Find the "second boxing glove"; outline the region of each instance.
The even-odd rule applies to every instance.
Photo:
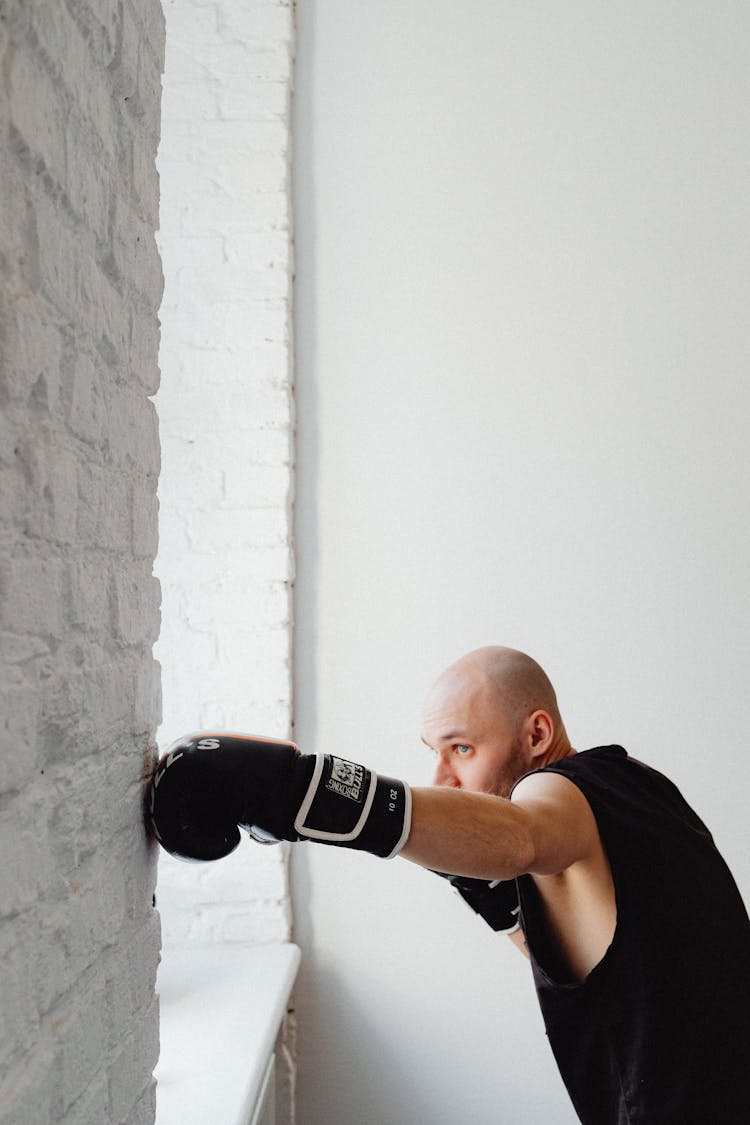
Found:
[[[303,755],[293,743],[235,734],[201,732],[175,742],[157,764],[149,792],[147,813],[151,828],[164,849],[183,859],[210,860],[229,854],[240,841],[239,825],[263,842],[307,839],[366,851],[386,859],[398,854],[408,838],[411,820],[411,791],[403,781],[381,777],[362,765],[331,755]]]
[[[509,934],[516,932],[520,927],[519,917],[520,913],[518,892],[515,879],[486,881],[481,879],[457,875],[448,875],[438,871],[433,872],[448,880],[455,890],[494,931]]]

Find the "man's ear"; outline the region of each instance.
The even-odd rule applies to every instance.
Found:
[[[554,724],[548,713],[543,710],[537,710],[527,718],[526,723],[527,744],[533,758],[543,757],[554,739]]]

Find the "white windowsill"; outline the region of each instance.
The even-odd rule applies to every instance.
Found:
[[[155,1073],[157,1080],[156,1125],[242,1125],[250,1119],[286,1009],[301,955],[295,944],[253,947],[229,946],[165,952],[158,971],[157,990],[160,996],[161,1054]]]

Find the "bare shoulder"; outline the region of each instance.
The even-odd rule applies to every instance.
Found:
[[[535,843],[535,860],[530,872],[541,874],[556,874],[581,861],[585,861],[600,853],[601,845],[596,820],[590,805],[577,785],[564,775],[554,772],[536,771],[527,775],[518,782],[511,796],[513,804],[524,810],[529,818]]]
[[[512,796],[512,800],[523,800],[533,798],[567,801],[576,801],[576,795],[585,801],[585,798],[576,784],[569,778],[563,774],[542,769],[530,771],[516,783]]]
[[[574,815],[593,817],[590,806],[580,788],[569,778],[561,773],[536,770],[526,775],[516,784],[511,798],[515,803],[524,804],[537,803],[556,808],[563,812],[568,811]]]
[[[518,784],[512,795],[513,804],[524,810],[529,819],[534,843],[534,861],[529,871],[544,904],[546,920],[552,937],[575,979],[582,980],[602,958],[614,936],[617,914],[613,877],[593,811],[581,790],[566,776],[553,772],[540,772],[527,775]]]

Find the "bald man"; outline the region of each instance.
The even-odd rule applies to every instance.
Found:
[[[602,957],[614,936],[616,910],[613,880],[591,807],[579,788],[559,773],[537,771],[574,755],[562,720],[553,686],[541,667],[527,655],[508,648],[490,647],[474,651],[451,667],[438,680],[428,696],[423,713],[423,740],[437,758],[433,789],[412,789],[413,812],[410,838],[400,854],[414,862],[448,873],[490,880],[507,880],[533,872],[540,897],[573,972],[584,977]],[[479,794],[508,799],[502,803],[477,799]],[[525,943],[514,934],[515,942],[525,949]]]
[[[497,930],[522,929],[511,935],[529,957],[551,1048],[583,1125],[745,1125],[750,1119],[750,921],[735,883],[707,829],[671,782],[615,745],[575,752],[568,738],[552,685],[541,667],[527,655],[508,648],[487,647],[468,654],[442,674],[430,692],[423,712],[423,739],[437,759],[433,787],[415,788],[333,755],[302,755],[293,744],[226,734],[197,734],[175,743],[156,768],[149,804],[149,823],[163,846],[174,854],[201,859],[217,859],[237,846],[240,825],[262,842],[305,839],[404,858],[451,878],[461,894]]]
[[[436,756],[435,788],[412,789],[412,828],[402,856],[441,871],[488,880],[515,880],[525,941],[539,998],[552,1048],[580,1120],[593,1125],[750,1122],[750,1088],[747,1051],[750,1046],[750,923],[737,887],[704,825],[668,780],[613,745],[577,753],[571,746],[552,685],[541,667],[525,654],[493,646],[469,654],[442,674],[427,698],[423,716],[423,739]]]

